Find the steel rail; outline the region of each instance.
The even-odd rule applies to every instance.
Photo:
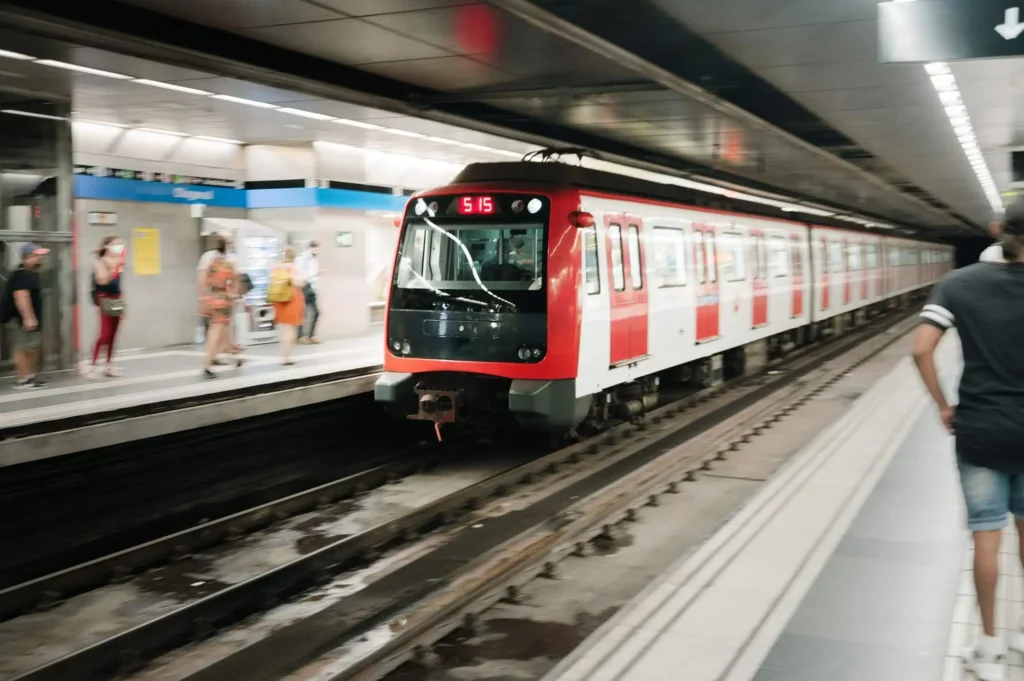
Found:
[[[241,536],[285,519],[359,494],[415,472],[423,467],[427,462],[407,459],[408,451],[396,456],[380,457],[367,463],[366,470],[288,496],[131,547],[106,556],[0,590],[0,622],[31,609],[45,609],[67,598],[101,586],[109,582],[123,581],[139,571],[172,560],[182,559],[195,552]]]

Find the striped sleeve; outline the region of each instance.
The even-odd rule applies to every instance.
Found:
[[[929,324],[944,331],[955,327],[955,318],[948,292],[948,279],[944,279],[936,285],[927,303],[923,308],[920,314],[920,322]]]

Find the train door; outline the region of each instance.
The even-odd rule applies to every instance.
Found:
[[[610,365],[615,366],[636,361],[647,354],[647,298],[643,283],[643,272],[640,264],[639,229],[634,218],[625,229],[626,215],[607,213],[605,217],[606,236],[608,247],[608,269],[612,286],[609,293],[610,307]],[[630,242],[635,242],[635,246],[630,250]],[[631,267],[635,262],[637,272]]]
[[[696,343],[702,343],[718,339],[720,334],[719,287],[717,276],[717,263],[715,259],[714,238],[714,228],[695,224],[693,228],[693,250],[696,276],[697,292],[696,325]]]
[[[821,307],[823,312],[828,310],[831,302],[830,268],[830,256],[829,243],[827,238],[821,239],[821,252],[822,256],[820,260],[821,266]]]
[[[790,252],[792,292],[792,318],[800,317],[803,313],[804,275],[804,270],[802,246],[800,236],[796,234],[790,234]]]
[[[768,300],[769,286],[767,268],[767,253],[764,233],[760,230],[749,230],[752,238],[753,259],[752,296],[752,329],[760,328],[768,324]]]
[[[868,252],[869,246],[863,243],[859,243],[854,246],[857,250],[857,256],[860,281],[860,301],[867,301],[870,297],[870,281],[871,273],[868,260],[869,253]]]
[[[841,266],[844,270],[843,283],[843,305],[847,306],[851,303],[853,274],[850,259],[850,251],[851,247],[849,241],[844,238],[839,245],[841,252],[840,256]]]
[[[630,324],[630,351],[633,359],[642,358],[648,355],[649,312],[648,293],[645,278],[645,262],[643,244],[643,219],[639,216],[627,215],[626,248],[626,256],[627,272],[632,293],[632,312]]]

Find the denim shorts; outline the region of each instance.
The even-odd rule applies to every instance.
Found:
[[[1009,514],[1013,514],[1016,518],[1024,520],[1024,475],[1003,473],[974,465],[958,459],[958,465],[962,489],[967,509],[968,529],[975,532],[1000,530],[1006,526]]]

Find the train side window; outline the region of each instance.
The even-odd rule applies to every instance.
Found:
[[[838,242],[833,242],[830,244],[829,257],[829,270],[832,272],[839,273],[844,271],[843,262],[843,245]]]
[[[765,239],[763,235],[759,234],[753,235],[754,253],[754,280],[763,280],[767,278],[767,263]]]
[[[652,247],[652,252],[655,262],[656,285],[660,288],[682,286],[686,284],[686,270],[685,235],[682,229],[662,227],[655,227],[652,231],[653,242]]]
[[[627,240],[629,251],[629,257],[631,281],[633,290],[641,290],[643,287],[643,268],[639,232],[637,225],[629,225],[627,229]]]
[[[610,225],[608,232],[608,238],[611,249],[613,286],[616,291],[621,291],[625,290],[621,227],[618,225]]]
[[[720,266],[720,272],[723,279],[730,282],[741,281],[745,279],[745,264],[743,244],[745,239],[741,234],[733,232],[725,232],[721,236],[718,252],[718,258]]]
[[[706,284],[706,253],[704,235],[703,231],[699,230],[694,230],[694,249],[695,267],[698,284]]]
[[[803,277],[803,262],[802,255],[803,255],[800,241],[796,239],[791,240],[791,250],[790,248],[792,268],[794,277]]]
[[[878,266],[877,249],[875,245],[869,244],[864,247],[864,267],[869,270],[875,270]]]
[[[769,266],[770,276],[777,278],[787,277],[789,274],[789,263],[787,243],[785,236],[772,235],[769,242],[770,252]]]
[[[717,282],[718,272],[717,260],[716,237],[714,231],[709,231],[706,237],[708,272],[708,279],[711,284]]]
[[[601,290],[600,279],[599,253],[596,228],[592,227],[583,230],[584,273],[586,288],[588,295],[599,294]]]
[[[859,271],[863,268],[862,259],[862,246],[859,244],[850,244],[848,247],[848,256],[849,270],[853,272]]]

